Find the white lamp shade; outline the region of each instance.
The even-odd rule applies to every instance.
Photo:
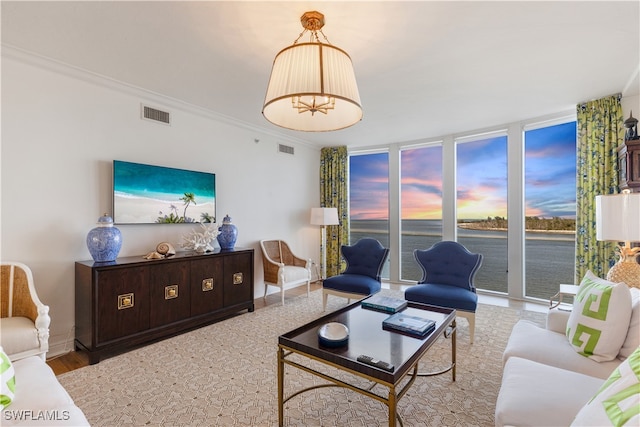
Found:
[[[596,196],[596,236],[597,240],[605,241],[628,242],[636,242],[640,241],[640,193],[623,193],[612,195],[602,195]]]
[[[348,54],[335,46],[321,43],[301,43],[289,46],[278,53],[275,58],[262,112],[265,118],[275,125],[294,130],[305,131],[327,131],[343,129],[360,121],[362,117],[361,103],[352,63]],[[336,101],[334,107],[325,113],[318,111],[299,112],[293,105],[292,97],[301,97],[307,100],[315,96],[319,99],[332,98]]]
[[[323,226],[330,225],[337,225],[339,224],[337,208],[312,208],[311,213],[311,219],[310,223],[313,225],[319,225]]]

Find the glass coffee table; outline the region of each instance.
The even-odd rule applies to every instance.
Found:
[[[445,308],[410,302],[403,313],[433,320],[437,323],[434,332],[423,338],[417,338],[400,333],[382,329],[382,323],[390,314],[361,307],[360,300],[280,336],[278,340],[278,406],[279,426],[283,426],[284,418],[284,404],[293,397],[310,390],[322,387],[344,387],[382,402],[388,406],[389,426],[395,426],[397,419],[402,426],[402,421],[397,412],[397,402],[406,393],[418,376],[439,375],[450,371],[455,382],[456,348],[456,313],[454,309]],[[451,365],[439,371],[424,374],[418,373],[418,363],[438,338],[443,335],[451,338]],[[284,387],[284,375],[285,365],[292,366],[322,378],[329,383],[313,386],[294,392],[285,398]],[[348,344],[343,347],[332,348],[319,345],[318,329],[328,322],[340,322],[349,328]],[[392,372],[357,361],[359,355],[366,355],[395,366]],[[358,378],[368,379],[366,387],[356,384]],[[383,386],[387,394],[374,391],[377,385]],[[350,375],[336,375],[331,368],[337,368],[340,373]]]

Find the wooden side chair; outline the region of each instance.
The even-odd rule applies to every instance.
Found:
[[[384,247],[378,240],[371,238],[362,238],[352,246],[341,245],[341,254],[347,263],[347,267],[341,274],[327,278],[323,282],[323,311],[326,311],[326,306],[329,295],[347,298],[348,302],[352,299],[360,299],[380,291],[381,287],[381,273],[390,250]]]
[[[423,272],[422,278],[417,285],[411,287],[405,291],[405,300],[456,309],[456,314],[467,319],[469,323],[470,335],[470,343],[474,342],[475,322],[475,315],[478,299],[474,282],[474,278],[482,263],[483,255],[471,253],[462,245],[454,241],[442,241],[425,250],[414,249],[414,255]]]
[[[295,255],[291,250],[288,244],[282,240],[261,240],[260,245],[262,253],[264,275],[265,291],[264,298],[266,298],[268,286],[274,286],[280,288],[282,303],[284,306],[284,300],[285,290],[301,285],[306,283],[308,297],[310,292],[311,270],[311,260],[306,260]]]
[[[41,302],[38,297],[35,288],[31,270],[26,265],[16,262],[1,262],[0,267],[0,343],[12,362],[30,356],[36,355],[45,360],[48,349],[49,329],[51,319],[48,314],[50,308]]]

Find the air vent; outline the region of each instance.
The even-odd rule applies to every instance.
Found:
[[[293,155],[294,155],[294,147],[281,144],[279,144],[278,147],[278,151],[282,153]]]
[[[142,105],[142,118],[145,119],[158,122],[165,124],[170,125],[170,113],[163,111],[144,105]]]

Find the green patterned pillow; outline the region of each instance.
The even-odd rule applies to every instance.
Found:
[[[611,374],[596,394],[578,413],[571,426],[640,426],[640,346]]]
[[[612,360],[616,358],[624,342],[629,326],[632,308],[630,291],[625,283],[615,283],[601,279],[588,270],[581,283],[574,301],[573,308],[568,320],[566,332],[569,342],[579,354],[599,362]]]
[[[1,377],[0,406],[0,410],[2,410],[8,406],[13,400],[15,392],[15,375],[13,366],[9,358],[0,346],[0,371]]]

